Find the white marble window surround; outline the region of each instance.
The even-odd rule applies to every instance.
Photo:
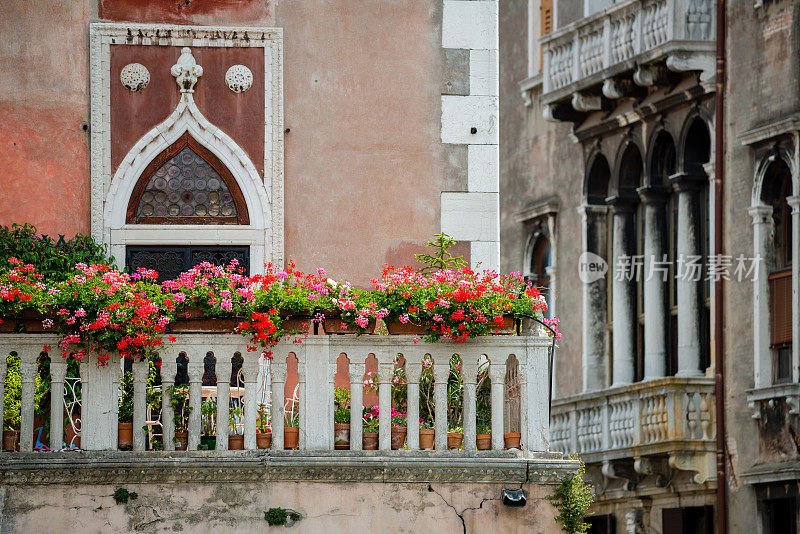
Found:
[[[284,252],[283,193],[283,88],[282,79],[283,45],[282,28],[202,26],[181,26],[162,24],[92,23],[90,27],[91,153],[91,230],[93,237],[109,246],[118,263],[123,264],[125,246],[131,244],[233,244],[250,246],[251,272],[260,272],[266,260],[282,264]],[[226,134],[205,119],[194,104],[191,94],[182,94],[181,102],[168,119],[142,137],[112,175],[111,164],[110,83],[110,51],[113,44],[186,47],[263,47],[265,63],[265,117],[264,176],[260,176],[242,149]],[[125,225],[123,206],[127,205],[130,190],[148,163],[185,131],[209,149],[230,169],[241,189],[251,217],[249,225]]]
[[[781,158],[791,172],[792,195],[786,198],[791,210],[791,228],[792,240],[795,245],[792,250],[792,334],[791,375],[792,384],[800,381],[800,314],[798,290],[800,263],[800,252],[797,245],[800,240],[800,179],[798,178],[797,151],[798,136],[800,132],[796,131],[792,133],[795,139],[794,151],[780,150],[765,155],[757,163],[749,213],[752,218],[753,230],[753,256],[763,258],[757,264],[757,272],[753,284],[753,329],[754,379],[755,391],[772,389],[773,369],[773,355],[770,346],[770,314],[769,261],[773,251],[773,235],[774,231],[773,208],[762,200],[762,190],[767,171],[776,158]]]

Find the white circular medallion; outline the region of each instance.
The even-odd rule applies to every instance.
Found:
[[[143,65],[139,63],[131,63],[123,67],[120,76],[121,83],[129,90],[135,92],[143,90],[148,84],[150,80],[150,74],[147,68]]]
[[[253,83],[253,75],[250,69],[243,65],[232,65],[227,71],[225,77],[225,81],[230,90],[236,93],[242,93],[249,89]]]

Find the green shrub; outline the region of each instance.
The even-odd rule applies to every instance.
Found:
[[[589,515],[588,511],[594,499],[593,487],[584,481],[585,467],[581,461],[578,471],[573,475],[566,477],[556,489],[554,494],[548,497],[559,512],[555,519],[567,534],[577,534],[587,532],[590,526],[582,520]]]

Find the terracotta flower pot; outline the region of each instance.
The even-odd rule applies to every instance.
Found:
[[[476,434],[476,446],[477,450],[491,450],[491,433],[487,434]]]
[[[378,448],[379,440],[378,433],[364,432],[363,435],[363,450],[377,450]]]
[[[17,326],[17,320],[9,316],[0,316],[0,333],[10,333],[15,331]]]
[[[403,426],[401,427],[392,427],[391,432],[391,450],[398,450],[403,449],[406,441],[407,433],[407,427]]]
[[[7,333],[21,331],[27,333],[42,333],[47,331],[41,322],[48,317],[34,308],[25,308],[15,315],[2,317],[2,323],[0,323],[0,333]]]
[[[284,449],[299,449],[299,427],[284,427]]]
[[[374,318],[369,321],[366,327],[362,328],[357,325],[353,325],[343,322],[339,314],[337,313],[327,313],[326,311],[323,323],[324,332],[327,334],[373,334],[376,326],[376,322]]]
[[[225,333],[232,332],[235,328],[238,322],[238,318],[234,317],[206,316],[204,311],[199,308],[193,307],[185,307],[177,314],[177,318],[169,323],[168,327],[171,332],[178,333]]]
[[[270,449],[272,442],[272,435],[271,431],[266,433],[256,433],[256,444],[258,449]]]
[[[133,443],[133,423],[118,423],[118,448],[121,450],[128,450],[132,449]]]
[[[234,435],[229,435],[228,440],[228,450],[244,450],[244,434],[236,434]]]
[[[386,321],[386,326],[390,335],[423,335],[427,333],[427,328],[423,325],[415,325],[410,322],[406,323],[399,322],[399,318],[391,321]]]
[[[175,432],[175,450],[182,451],[187,450],[188,446],[188,434],[187,430],[182,432]]]
[[[350,423],[334,423],[334,448],[337,450],[348,450],[350,447]]]
[[[513,448],[520,449],[521,433],[516,432],[514,433],[504,433],[504,443],[506,449],[511,449]]]
[[[502,325],[498,325],[492,322],[492,333],[498,335],[511,335],[516,333],[516,323],[515,319],[513,315],[503,315],[503,321]]]
[[[9,451],[13,452],[19,450],[20,434],[18,430],[3,430],[3,451]]]
[[[448,449],[460,449],[462,445],[463,441],[463,434],[454,432],[448,432],[447,437]]]
[[[420,450],[433,450],[435,445],[435,429],[419,429],[419,446]]]

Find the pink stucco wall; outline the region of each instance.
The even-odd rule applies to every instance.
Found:
[[[303,270],[325,265],[330,275],[365,283],[386,262],[409,263],[413,252],[440,230],[440,192],[446,188],[442,175],[440,138],[441,12],[437,2],[421,0],[338,2],[328,0],[205,2],[165,2],[161,0],[91,0],[30,2],[10,0],[0,6],[0,75],[0,160],[3,194],[0,198],[0,223],[33,222],[45,233],[89,232],[89,187],[88,132],[81,128],[89,122],[88,24],[97,20],[229,25],[277,26],[284,28],[285,198],[285,252]]]

